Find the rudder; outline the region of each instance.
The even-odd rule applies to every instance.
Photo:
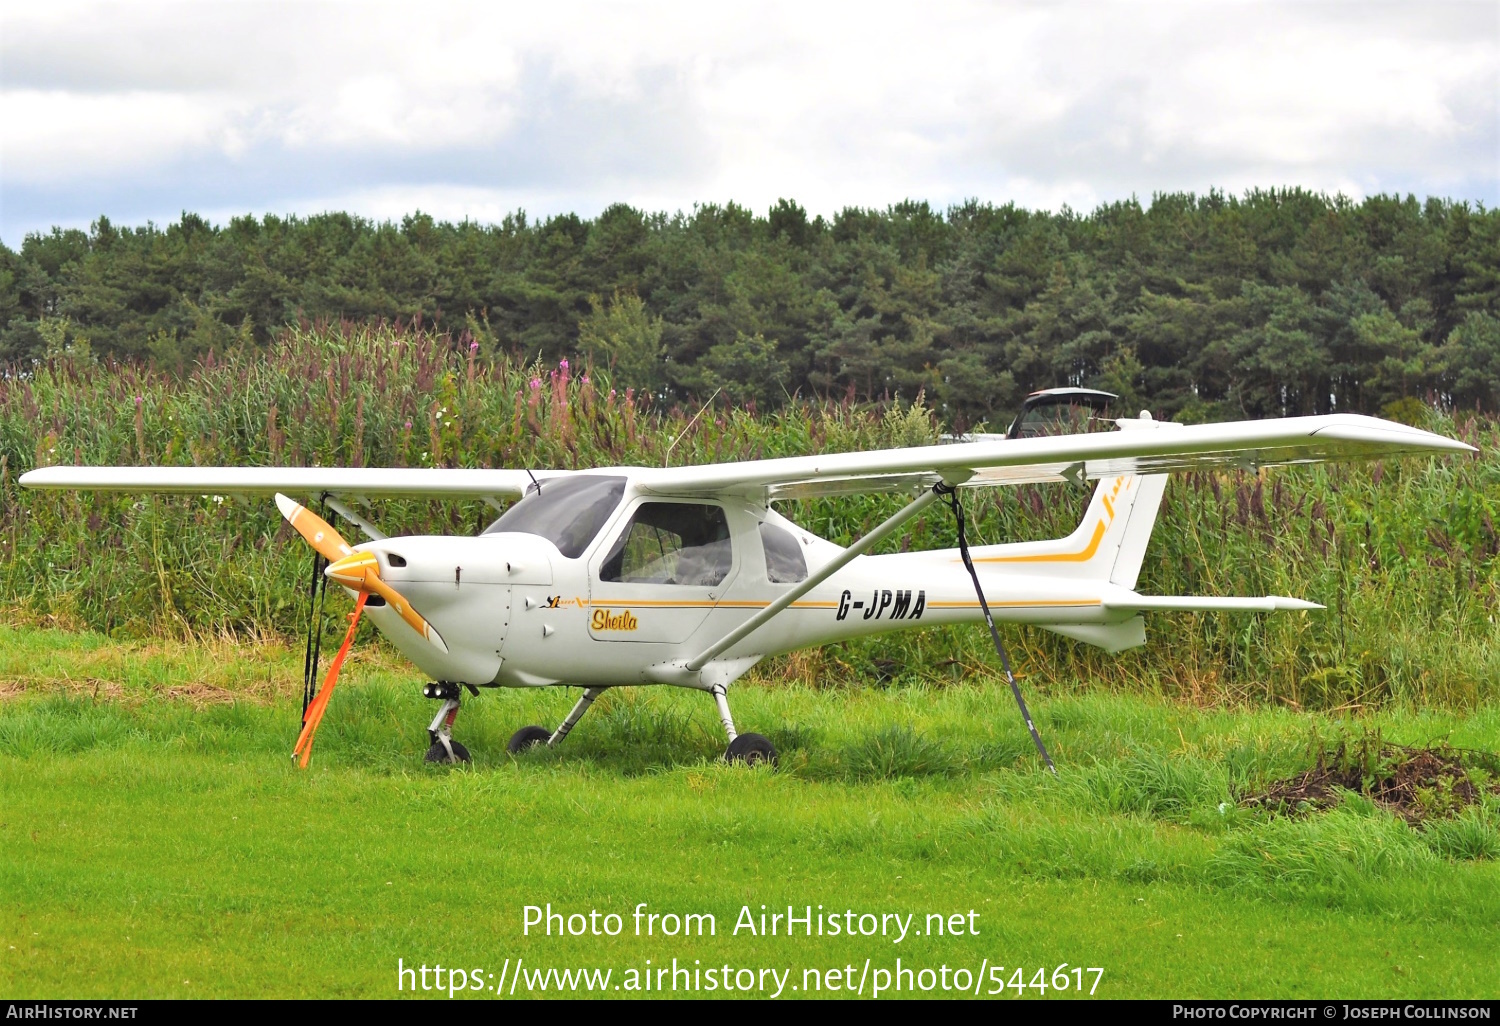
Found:
[[[1157,474],[1135,477],[1135,498],[1129,509],[1118,518],[1122,523],[1118,552],[1108,577],[1111,583],[1126,588],[1134,589],[1159,511],[1167,481],[1168,475]]]

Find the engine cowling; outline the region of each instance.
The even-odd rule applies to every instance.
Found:
[[[512,587],[519,584],[549,585],[552,581],[550,543],[530,535],[506,534],[480,537],[412,536],[384,539],[355,546],[356,551],[370,553],[379,561],[381,578],[402,595],[441,633],[449,650],[445,655],[421,638],[388,605],[370,604],[365,613],[403,654],[435,680],[483,686],[494,681],[503,660],[504,643],[510,627]]]

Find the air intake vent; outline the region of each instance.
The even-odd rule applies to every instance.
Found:
[[[403,568],[407,566],[407,560],[401,555],[393,553],[387,553],[387,560],[390,566],[396,568]]]

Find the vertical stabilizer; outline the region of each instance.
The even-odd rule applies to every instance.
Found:
[[[1066,537],[1052,540],[980,547],[973,550],[974,563],[982,570],[1074,579],[1107,580],[1122,587],[1133,588],[1141,568],[1166,485],[1167,474],[1126,475],[1100,478],[1088,507],[1077,529]],[[1167,426],[1144,417],[1140,420],[1122,420],[1117,423],[1125,430],[1156,429]]]

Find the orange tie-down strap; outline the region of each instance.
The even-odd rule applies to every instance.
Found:
[[[300,755],[299,767],[304,768],[308,766],[314,738],[345,660],[352,646],[359,620],[368,597],[367,593],[359,592],[353,613],[349,616],[350,624],[342,644],[331,664],[325,683],[308,708],[302,729],[293,752],[294,760]]]

